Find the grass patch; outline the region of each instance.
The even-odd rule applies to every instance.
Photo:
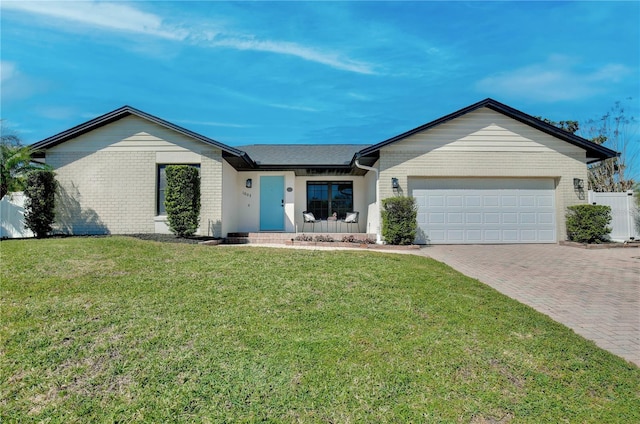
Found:
[[[352,251],[341,252],[237,247],[211,247],[152,242],[123,237],[7,241],[1,243],[1,274],[2,350],[0,358],[0,421],[5,422],[341,422],[456,422],[487,423],[510,422],[640,422],[640,372],[637,367],[601,349],[551,319],[438,262],[423,257]]]

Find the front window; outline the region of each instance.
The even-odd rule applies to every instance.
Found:
[[[326,219],[336,213],[338,219],[343,219],[347,213],[353,211],[353,182],[349,181],[313,182],[309,181],[307,184],[307,210],[313,213],[317,219]]]
[[[174,165],[172,164],[164,164],[158,165],[157,180],[157,215],[166,215],[165,203],[166,179],[166,175],[165,170],[167,166]],[[197,164],[188,164],[189,166],[193,166],[199,169],[201,165]]]

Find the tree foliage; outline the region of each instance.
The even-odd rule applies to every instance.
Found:
[[[633,176],[633,167],[638,157],[638,139],[637,126],[638,122],[635,117],[627,115],[624,105],[620,102],[616,102],[612,108],[600,118],[587,120],[581,131],[585,137],[597,144],[601,144],[620,153],[619,157],[607,159],[589,166],[589,189],[599,192],[624,192],[632,189],[635,183]]]
[[[546,118],[541,117],[537,116],[536,118],[546,123],[557,127],[565,131],[575,134],[579,129],[579,122],[571,120],[565,121],[552,121]]]
[[[28,146],[22,145],[18,136],[5,132],[3,127],[0,143],[0,199],[10,192],[21,191],[24,189],[24,183],[27,172],[33,170],[42,168],[41,166],[32,163],[32,149]]]
[[[200,181],[199,170],[195,167],[187,165],[170,165],[165,168],[167,184],[165,198],[165,206],[170,228],[173,233],[180,237],[190,236],[194,234],[198,227],[200,211]]]
[[[24,191],[26,197],[25,202],[25,226],[31,230],[39,238],[46,237],[51,230],[55,217],[55,198],[56,184],[54,171],[41,169],[32,171],[27,174]]]
[[[382,204],[383,208],[382,213],[382,234],[386,242],[393,245],[408,245],[413,243],[415,239],[417,230],[417,205],[414,197],[397,196],[383,199]]]
[[[635,182],[633,176],[633,166],[637,159],[640,149],[638,137],[638,122],[636,118],[628,115],[622,102],[617,101],[612,108],[599,118],[586,120],[582,125],[577,121],[552,121],[545,118],[538,118],[547,123],[555,126],[571,133],[579,135],[597,144],[607,147],[620,153],[620,156],[608,159],[589,165],[588,189],[598,192],[623,192],[632,189]]]

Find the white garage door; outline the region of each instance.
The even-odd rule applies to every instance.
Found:
[[[413,178],[408,181],[411,192],[416,199],[418,207],[418,232],[417,243],[449,244],[537,243],[556,243],[555,204],[554,181],[550,179],[506,179],[488,178],[472,179],[468,178],[456,179]]]

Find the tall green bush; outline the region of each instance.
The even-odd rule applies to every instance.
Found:
[[[604,205],[597,205],[583,204],[568,207],[568,211],[566,216],[567,234],[570,240],[582,243],[600,243],[609,241],[609,235],[612,230],[608,225],[611,223],[611,207]]]
[[[414,197],[397,196],[385,199],[382,202],[383,209],[382,212],[382,234],[385,240],[388,244],[399,245],[405,245],[412,244],[415,239],[417,230],[417,206]]]
[[[55,217],[55,198],[56,184],[54,171],[49,170],[36,170],[28,173],[25,181],[24,193],[26,197],[24,206],[25,210],[25,227],[29,229],[39,238],[46,237],[51,230]]]
[[[170,165],[165,168],[166,179],[167,183],[165,195],[165,206],[170,230],[179,237],[192,236],[198,228],[200,211],[200,181],[199,170],[195,167],[187,165]]]

